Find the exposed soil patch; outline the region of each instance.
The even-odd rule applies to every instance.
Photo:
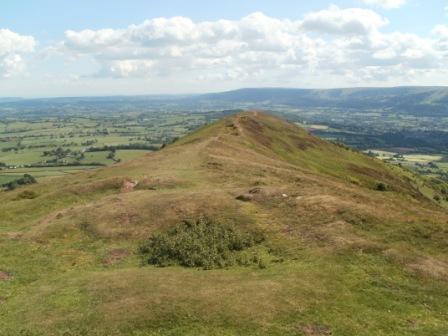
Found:
[[[110,251],[109,251],[107,255],[102,261],[103,264],[108,265],[112,265],[118,263],[128,256],[130,254],[128,250],[124,249],[114,249]]]
[[[448,263],[429,256],[418,256],[410,254],[407,250],[402,251],[392,248],[391,248],[384,251],[384,255],[389,258],[393,261],[402,265],[408,269],[422,276],[427,276],[432,277],[438,279],[448,280]]]
[[[23,235],[23,233],[21,232],[7,232],[0,235],[4,236],[2,235],[7,236],[5,237],[9,239],[13,239],[15,240],[20,239]]]
[[[121,192],[124,193],[133,191],[136,186],[138,185],[138,181],[123,181],[121,188]]]
[[[13,279],[13,276],[8,273],[9,272],[0,271],[0,281],[5,281]]]
[[[325,213],[334,214],[339,213],[346,209],[350,209],[356,206],[356,204],[354,204],[338,197],[331,195],[314,195],[300,198],[297,203],[299,206],[309,211],[314,211],[319,212],[324,211]]]
[[[329,336],[333,334],[329,326],[317,324],[307,324],[301,327],[302,331],[306,336]]]
[[[418,258],[415,262],[408,264],[408,267],[418,273],[440,279],[448,279],[448,264],[434,258],[430,257],[421,257],[423,258]]]

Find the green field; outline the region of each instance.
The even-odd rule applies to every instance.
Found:
[[[165,144],[170,142],[196,128],[205,122],[204,116],[190,113],[182,114],[161,113],[159,114],[131,114],[109,117],[97,117],[93,118],[81,117],[40,118],[23,120],[17,119],[0,120],[0,184],[4,184],[25,173],[29,173],[37,178],[70,174],[81,170],[110,165],[136,158],[154,150]]]

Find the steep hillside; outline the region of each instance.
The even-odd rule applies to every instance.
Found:
[[[443,335],[448,333],[447,311],[448,301],[448,213],[425,195],[421,181],[409,173],[338,145],[326,142],[283,120],[258,112],[245,112],[204,127],[161,150],[132,161],[63,178],[54,178],[10,192],[0,192],[0,335],[365,335]],[[205,216],[221,227],[230,227],[242,237],[247,235],[262,236],[243,252],[257,261],[210,268],[148,265],[138,251],[151,235],[170,231],[185,219],[194,221]],[[213,227],[213,237],[228,236],[230,232]],[[35,198],[24,197],[24,190],[33,191]]]

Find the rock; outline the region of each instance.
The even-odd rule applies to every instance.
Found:
[[[13,278],[9,273],[2,271],[0,271],[0,281],[12,280],[11,279]]]
[[[251,194],[242,194],[238,196],[237,195],[236,199],[242,201],[246,202],[251,201],[253,200],[254,196]]]
[[[138,185],[138,181],[124,181],[121,188],[121,192],[126,193],[124,192],[129,192],[133,191],[136,186]]]

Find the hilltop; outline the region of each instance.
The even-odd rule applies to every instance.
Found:
[[[0,334],[51,335],[183,335],[441,335],[447,333],[448,277],[448,212],[432,199],[432,190],[413,174],[337,144],[325,141],[286,121],[257,111],[235,114],[206,126],[156,152],[113,166],[79,173],[69,177],[45,179],[36,184],[0,194]],[[258,263],[245,265],[236,264],[204,270],[196,267],[146,265],[138,251],[151,235],[168,231],[186,219],[195,220],[204,216],[223,226],[229,225],[243,235],[263,235],[261,239],[247,250],[257,256]]]

